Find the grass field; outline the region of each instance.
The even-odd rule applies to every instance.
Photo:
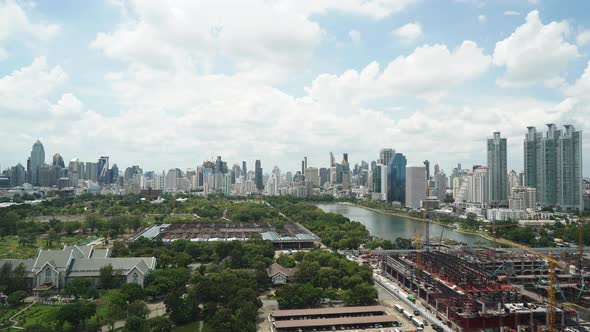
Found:
[[[0,307],[0,322],[6,320],[26,306],[27,305],[23,305],[16,307],[8,306]]]
[[[71,236],[62,236],[59,241],[53,243],[53,247],[48,247],[45,239],[38,237],[33,245],[25,246],[19,246],[18,236],[5,236],[0,242],[0,259],[7,258],[24,259],[34,257],[40,248],[47,249],[62,249],[64,244],[72,245],[83,242],[89,236],[85,235],[75,235]]]
[[[180,326],[176,326],[172,328],[172,332],[200,332],[202,328],[202,321],[199,321]]]

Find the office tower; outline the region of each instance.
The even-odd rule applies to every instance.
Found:
[[[31,158],[29,157],[27,158],[26,175],[26,182],[30,184],[32,183],[32,177],[31,162]]]
[[[173,193],[177,191],[177,174],[176,169],[169,169],[165,177],[165,192],[169,193]]]
[[[305,181],[308,182],[312,183],[312,186],[316,188],[320,186],[320,181],[319,172],[318,168],[314,167],[309,167],[305,169],[304,177],[305,175]]]
[[[536,205],[536,189],[529,187],[517,186],[511,188],[511,194],[509,200],[509,208],[514,210],[518,210],[535,209]]]
[[[389,158],[389,162],[387,165],[387,178],[388,182],[387,189],[387,200],[391,202],[400,202],[403,206],[405,203],[406,177],[406,173],[407,159],[403,154],[399,153],[395,153],[392,157]],[[384,156],[387,158],[387,155]]]
[[[330,167],[335,167],[336,161],[335,163],[335,158],[332,152],[330,152]]]
[[[440,171],[438,164],[436,164],[435,167],[435,172],[433,177],[434,187],[434,191],[436,194],[437,199],[441,202],[445,201],[448,181],[448,179],[445,173]]]
[[[26,182],[26,174],[24,166],[19,163],[15,166],[11,167],[11,185],[12,187],[21,186]]]
[[[348,153],[343,153],[343,164],[349,165],[348,164],[349,162],[348,157]]]
[[[64,160],[60,154],[58,153],[56,153],[53,157],[53,164],[51,165],[56,165],[62,168],[65,168],[65,164]]]
[[[387,165],[389,164],[390,159],[394,157],[395,153],[395,150],[390,148],[384,148],[380,150],[380,164]]]
[[[293,180],[293,176],[292,172],[288,171],[287,173],[286,171],[285,178],[286,182],[292,182]]]
[[[565,125],[565,131],[558,130],[555,124],[547,124],[548,129],[545,135],[536,132],[536,127],[529,127],[524,142],[524,154],[525,186],[536,188],[537,200],[541,206],[555,208],[561,211],[574,211],[583,209],[582,170],[582,131],[576,131],[572,125]]]
[[[420,166],[407,166],[406,169],[406,207],[417,209],[421,208],[422,201],[426,199],[426,167]]]
[[[85,169],[86,167],[86,179],[94,182],[98,182],[98,164],[94,162],[86,162]]]
[[[494,205],[508,206],[507,198],[508,194],[507,169],[507,142],[506,138],[501,138],[500,132],[493,132],[493,138],[487,139],[487,161],[490,196],[490,203]]]
[[[126,168],[123,176],[123,180],[125,184],[132,182],[134,179],[138,179],[142,177],[143,175],[143,170],[137,165],[133,165],[135,166],[128,167]]]
[[[426,180],[429,180],[430,178],[430,164],[428,160],[423,161],[426,173],[425,174]]]
[[[39,185],[38,176],[38,171],[39,167],[45,163],[45,153],[43,145],[38,139],[34,144],[32,148],[30,160],[31,160],[31,183],[34,185]]]
[[[246,161],[242,161],[242,176],[243,176],[245,180],[247,176],[247,165]]]
[[[304,157],[304,169],[307,169],[308,167],[308,162],[307,157]]]
[[[109,175],[110,177],[109,168],[109,157],[107,156],[102,156],[98,159],[97,166],[97,177],[98,183],[103,184],[108,184],[109,182]]]
[[[304,174],[305,170],[305,162],[303,159],[301,162],[301,173]]]
[[[119,180],[119,172],[117,164],[115,162],[111,168],[108,178],[109,178],[109,183],[113,184],[120,185]]]
[[[264,189],[263,178],[263,169],[262,169],[260,160],[256,160],[255,163],[255,181],[257,190],[261,191]]]
[[[325,183],[329,182],[329,169],[327,168],[320,168],[319,171],[320,183],[320,187],[323,187]]]

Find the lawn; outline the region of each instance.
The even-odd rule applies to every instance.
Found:
[[[17,307],[7,306],[0,307],[0,322],[8,319],[19,311],[27,305],[22,305]]]
[[[24,259],[34,257],[37,253],[39,248],[48,249],[62,249],[64,244],[72,245],[81,243],[89,237],[86,235],[73,235],[71,236],[62,236],[59,241],[55,242],[52,247],[48,247],[45,239],[41,238],[37,238],[34,244],[25,246],[19,246],[18,236],[5,236],[0,242],[0,259],[8,258],[19,259]]]
[[[24,312],[20,315],[15,318],[19,322],[19,326],[24,327],[35,324],[46,324],[47,322],[54,321],[56,312],[62,307],[58,306],[55,306],[36,304]]]
[[[202,321],[198,321],[196,322],[195,322],[180,326],[176,326],[172,328],[172,332],[200,332],[202,328]]]

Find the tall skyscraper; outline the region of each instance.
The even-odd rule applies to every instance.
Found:
[[[102,156],[98,159],[97,168],[97,175],[98,183],[103,184],[108,184],[109,182],[109,175],[110,177],[109,168],[109,157],[107,156]]]
[[[395,150],[391,148],[384,148],[380,150],[380,163],[384,165],[388,165],[391,158],[393,158],[395,154]]]
[[[410,208],[421,208],[422,201],[426,199],[426,168],[422,166],[407,166],[406,169],[406,206]]]
[[[320,168],[319,171],[320,183],[320,187],[323,187],[325,183],[329,182],[329,169],[327,168]]]
[[[54,167],[56,165],[62,168],[65,168],[65,164],[64,160],[60,154],[59,153],[55,153],[53,157],[53,163]]]
[[[260,160],[256,160],[255,163],[255,180],[256,188],[260,191],[262,191],[264,189],[263,178],[263,169],[262,169]]]
[[[330,152],[330,167],[335,167],[336,165],[335,158],[332,152]]]
[[[31,155],[31,181],[33,185],[39,185],[38,177],[39,171],[39,167],[45,163],[45,153],[43,145],[38,138],[34,144],[32,148]]]
[[[115,162],[111,168],[110,172],[109,173],[109,183],[114,184],[120,184],[118,183],[119,177],[119,172],[117,164]]]
[[[489,188],[490,192],[489,196],[491,205],[508,206],[507,160],[507,142],[506,138],[501,138],[500,132],[493,132],[493,138],[487,139],[487,160],[488,172]]]
[[[304,172],[305,177],[305,181],[308,182],[312,183],[312,186],[316,188],[320,186],[320,181],[319,172],[318,168],[314,167],[309,167],[305,169],[305,174]]]
[[[387,200],[391,202],[399,202],[403,205],[405,204],[406,182],[406,170],[407,162],[406,158],[403,154],[399,153],[395,153],[393,157],[389,158],[389,162],[387,165],[387,179],[388,183],[387,190]]]
[[[430,162],[427,160],[426,160],[422,163],[424,163],[425,171],[426,172],[425,175],[426,180],[429,180],[430,178]]]
[[[242,175],[244,178],[245,180],[247,177],[247,165],[246,161],[242,161]]]
[[[582,131],[576,131],[573,125],[565,125],[565,131],[558,130],[555,124],[547,124],[548,129],[545,135],[536,132],[536,127],[529,127],[524,142],[524,154],[525,186],[536,188],[537,201],[541,206],[557,208],[562,211],[583,210],[582,167]]]

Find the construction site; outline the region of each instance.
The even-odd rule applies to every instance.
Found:
[[[590,304],[590,273],[590,262],[581,251],[576,253],[546,254],[519,245],[520,249],[502,250],[495,248],[474,248],[470,247],[433,249],[426,247],[407,252],[381,253],[379,257],[380,270],[384,276],[395,282],[430,310],[443,322],[454,330],[463,331],[478,331],[484,329],[540,331],[587,331],[588,311]]]

